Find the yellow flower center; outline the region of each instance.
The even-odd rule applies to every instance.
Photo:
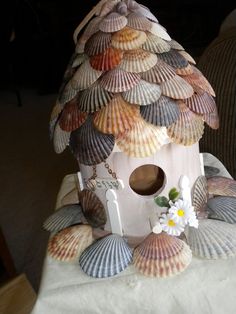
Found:
[[[168,226],[172,227],[176,226],[176,223],[172,220],[170,219],[168,222]]]
[[[180,215],[181,217],[184,216],[185,212],[183,209],[179,209],[177,213],[179,217]]]

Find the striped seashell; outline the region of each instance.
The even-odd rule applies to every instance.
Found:
[[[87,225],[81,225],[79,226],[75,226],[67,228],[61,231],[49,239],[48,248],[48,254],[53,258],[60,261],[68,262],[72,262],[78,259],[80,255],[88,246],[92,244],[93,240],[92,233],[92,228]]]
[[[143,275],[154,277],[166,277],[175,275],[185,270],[190,263],[192,259],[192,254],[190,249],[188,245],[183,241],[177,238],[163,232],[159,234],[151,233],[134,251],[134,255],[133,259],[134,265]]]
[[[104,88],[106,91],[114,93],[124,92],[129,90],[139,83],[141,79],[139,74],[135,73],[131,73],[124,71],[120,68],[116,68],[116,69],[110,71],[103,75],[103,76],[100,82],[100,86]]]
[[[160,85],[150,83],[143,80],[139,80],[141,81],[135,86],[131,89],[127,91],[122,93],[122,97],[128,102],[132,104],[145,105],[147,105],[153,103],[159,99],[161,95],[161,90],[159,86]]]
[[[146,106],[141,106],[140,109],[141,116],[148,122],[154,125],[159,126],[165,126],[167,127],[173,123],[179,118],[180,112],[179,108],[176,102],[173,100],[167,97],[163,96],[161,96],[156,102],[150,105]]]
[[[189,98],[184,100],[184,103],[194,112],[200,114],[202,114],[214,112],[216,106],[214,98],[212,96],[205,92],[201,93],[203,94],[195,93],[192,95],[193,96]]]
[[[208,194],[207,181],[205,176],[199,176],[195,182],[192,191],[192,203],[194,207],[194,209],[198,218],[207,218],[208,216],[208,214],[206,210],[206,206],[208,199]]]
[[[143,45],[146,40],[147,36],[146,36],[145,32],[136,30],[128,27],[125,27],[120,31],[112,35],[112,46],[117,49],[126,50],[133,50],[139,48]]]
[[[77,103],[77,100],[73,100],[68,103],[65,106],[59,120],[59,124],[62,130],[64,131],[71,132],[79,128],[85,121],[87,117],[87,113],[86,113],[79,111]]]
[[[116,94],[111,101],[106,107],[101,110],[95,115],[94,122],[95,127],[100,131],[104,133],[112,134],[116,136],[121,133],[123,133],[130,130],[136,121],[136,119],[139,115],[139,110],[138,106],[130,104],[123,100],[120,94]]]
[[[69,144],[70,136],[71,132],[63,131],[60,126],[58,122],[56,124],[53,136],[53,144],[55,152],[58,154],[62,153],[66,148]]]
[[[215,130],[219,128],[219,118],[217,108],[215,108],[215,110],[213,112],[209,113],[203,115],[203,119],[208,125],[209,126],[213,129]]]
[[[75,68],[79,66],[87,60],[87,56],[86,55],[82,53],[83,54],[76,54],[75,60],[74,58],[72,65],[72,68]]]
[[[132,257],[132,252],[131,250],[123,238],[115,234],[113,234],[100,239],[87,248],[82,254],[79,261],[80,266],[87,275],[98,278],[104,278],[113,276],[119,273],[125,269],[131,263]]]
[[[139,8],[131,9],[130,10],[135,13],[140,14],[144,16],[150,20],[154,22],[158,23],[158,21],[156,17],[152,14],[148,8],[141,5],[140,4]]]
[[[93,83],[97,81],[100,76],[102,75],[103,71],[101,70],[93,69],[95,68],[90,65],[90,63],[92,61],[86,60],[77,70],[71,80],[71,87],[77,91],[83,90],[89,88]]]
[[[116,10],[119,14],[127,16],[126,15],[128,14],[128,10],[127,5],[125,2],[119,2],[116,7]]]
[[[97,55],[96,55],[90,58],[90,63],[93,68],[100,71],[106,71],[111,70],[118,66],[121,62],[123,54],[124,53],[120,50],[116,49],[112,47],[110,47],[101,54]]]
[[[163,96],[164,95],[174,99],[184,99],[188,98],[192,96],[194,92],[192,86],[189,84],[182,78],[177,75],[174,76],[174,77],[164,82],[160,85]]]
[[[116,32],[122,29],[126,26],[128,21],[126,17],[115,12],[111,12],[113,13],[110,13],[106,16],[103,19],[99,25],[99,29],[103,32],[110,33]]]
[[[158,54],[162,53],[167,52],[170,50],[170,45],[165,41],[159,37],[148,32],[145,34],[147,35],[147,39],[143,45],[142,44],[142,49],[153,52],[154,53],[158,53]]]
[[[59,101],[61,105],[63,105],[68,102],[72,100],[77,94],[77,92],[72,86],[71,81],[70,81],[66,84],[65,85],[63,89],[59,94],[58,101]]]
[[[72,205],[67,205],[62,207],[46,219],[46,220],[43,224],[43,228],[48,231],[53,232],[57,232],[66,228],[72,225],[83,223],[87,222],[86,221],[82,212],[82,209],[80,205],[76,204],[70,204]]]
[[[74,42],[78,44],[78,47],[76,45],[76,49],[80,50],[82,49],[79,49],[79,46],[84,47],[89,38],[98,31],[99,24],[101,23],[102,19],[102,17],[99,16],[95,17],[91,20],[90,21],[86,27],[85,30],[82,35],[77,42],[77,36],[78,36],[77,32],[77,28],[73,34]],[[84,52],[84,48],[83,51],[81,52]],[[79,53],[78,51],[76,52]]]
[[[179,54],[179,52],[173,49],[170,50],[170,51],[159,54],[158,53],[158,58],[159,58],[171,66],[176,69],[180,68],[185,68],[188,66],[188,62],[183,56]]]
[[[188,243],[194,255],[202,258],[211,259],[225,259],[229,257],[235,256],[236,252],[236,225],[226,223],[222,221],[215,220],[209,219],[199,220],[199,225],[197,229],[191,227],[187,228],[185,232]]]
[[[215,197],[208,200],[207,207],[209,214],[209,218],[212,218],[222,220],[228,223],[232,223],[232,224],[236,223],[236,199],[235,197],[223,196],[217,196],[219,197]]]
[[[85,123],[77,130],[71,133],[70,144],[72,150],[78,159],[80,163],[91,166],[102,162],[108,158],[112,151],[115,143],[114,136],[110,135],[104,134],[95,129],[93,125],[92,117],[89,116]]]
[[[236,197],[236,181],[230,178],[219,176],[215,176],[213,177],[212,177],[207,180],[207,185],[209,194],[223,196],[227,196]]]
[[[170,138],[171,138],[173,142],[177,144],[181,144],[187,146],[192,145],[197,142],[199,141],[203,134],[204,130],[204,122],[201,116],[199,116],[190,111],[184,104],[180,104],[180,116],[178,120],[169,127],[168,126],[167,133]]]
[[[175,70],[176,74],[181,75],[183,76],[192,74],[193,72],[192,66],[189,64],[188,63],[187,67],[181,68],[176,68]]]
[[[102,53],[108,48],[111,46],[111,35],[110,33],[106,33],[99,31],[90,37],[90,39],[86,42],[84,51],[88,56],[92,56],[97,55]]]
[[[149,28],[149,32],[167,41],[170,41],[171,39],[166,30],[163,26],[158,23],[156,23],[152,22],[152,25],[150,29]]]
[[[146,31],[150,30],[152,26],[152,22],[150,21],[144,16],[140,14],[136,13],[132,13],[128,15],[127,20],[128,18],[128,22],[127,26],[137,30]]]
[[[167,137],[166,136],[165,128],[156,127],[144,121],[140,118],[134,125],[132,129],[128,132],[122,134],[116,139],[116,143],[121,150],[129,156],[132,157],[141,158],[151,156],[165,143]]]
[[[109,103],[113,96],[113,94],[103,88],[99,82],[95,82],[91,87],[85,90],[79,94],[78,100],[78,104],[79,110],[84,111],[82,112],[87,112],[91,113],[99,110],[105,106]]]
[[[161,60],[160,61],[158,58],[157,63],[152,69],[141,74],[141,78],[151,83],[155,83],[160,84],[175,77],[176,75],[175,70],[170,66]]]
[[[107,219],[106,214],[104,207],[102,203],[95,193],[93,191],[85,189],[79,193],[79,197],[80,203],[82,207],[83,212],[86,219],[91,226],[95,228],[100,227],[106,224]]]
[[[180,50],[182,51],[178,51],[180,55],[182,55],[188,62],[192,64],[196,64],[195,60],[193,59],[191,55],[186,52],[185,50]]]
[[[184,51],[185,49],[184,50],[183,46],[173,39],[170,39],[172,40],[168,42],[168,43],[172,49],[174,49],[180,51]]]
[[[124,56],[122,61],[120,65],[120,68],[128,72],[137,73],[139,73],[144,72],[149,70],[156,65],[157,61],[157,57],[156,54],[140,49],[136,49],[138,50],[131,50],[124,53]]]

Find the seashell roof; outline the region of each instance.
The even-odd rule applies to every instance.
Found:
[[[195,62],[182,46],[169,36],[166,30],[148,9],[135,1],[131,0],[119,0],[111,6],[104,7],[100,16],[93,18],[88,24],[83,34],[77,41],[74,54],[65,73],[63,82],[50,122],[50,128],[56,152],[60,154],[69,144],[80,163],[85,163],[90,166],[102,162],[112,153],[113,147],[117,144],[121,151],[133,157],[149,157],[169,141],[182,145],[191,145],[199,141],[203,134],[205,121],[210,127],[216,129],[219,124],[213,89],[210,84],[200,71],[194,66]]]

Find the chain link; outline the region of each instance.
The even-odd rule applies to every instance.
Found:
[[[114,173],[107,162],[104,162],[105,167],[110,175],[115,179],[117,180],[117,176],[115,172]]]

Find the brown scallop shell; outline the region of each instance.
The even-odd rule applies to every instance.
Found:
[[[162,53],[166,52],[170,50],[170,45],[165,41],[159,37],[148,32],[145,34],[147,35],[147,39],[145,43],[142,45],[142,49],[155,53]]]
[[[208,126],[215,130],[219,128],[219,123],[220,125],[219,118],[217,108],[215,108],[215,110],[213,112],[204,114],[203,117],[204,121],[208,124]]]
[[[136,49],[138,50],[131,50],[124,53],[124,56],[122,61],[120,65],[120,68],[128,72],[137,73],[144,72],[149,70],[156,65],[157,61],[157,57],[156,54],[140,49]]]
[[[185,81],[184,79],[177,75],[174,76],[174,77],[164,82],[160,85],[162,92],[162,94],[171,98],[176,99],[184,99],[188,98],[192,96],[194,92],[192,86]]]
[[[63,131],[60,126],[58,122],[57,123],[54,130],[53,139],[53,143],[55,152],[58,153],[58,154],[63,152],[66,148],[69,143],[71,132]]]
[[[189,64],[188,63],[187,67],[181,68],[176,68],[175,70],[176,74],[181,75],[183,76],[192,74],[193,72],[192,66]]]
[[[126,17],[115,12],[110,13],[104,17],[99,25],[99,29],[103,32],[110,33],[116,32],[124,28],[127,24],[127,22],[128,22]]]
[[[142,79],[143,79],[151,83],[155,83],[160,84],[175,77],[176,75],[175,70],[170,66],[161,60],[158,59],[156,65],[148,71],[142,73],[141,75]]]
[[[123,53],[121,50],[116,49],[112,47],[109,47],[102,53],[91,57],[90,59],[90,63],[93,69],[100,71],[106,71],[111,70],[118,66],[120,63],[122,59]]]
[[[176,69],[180,68],[185,68],[188,66],[188,62],[182,55],[181,56],[177,50],[171,49],[170,51],[159,54],[158,53],[158,58],[159,58],[171,66]]]
[[[111,34],[109,33],[105,33],[101,31],[98,31],[90,37],[88,41],[86,42],[84,51],[88,56],[92,56],[97,55],[102,53],[108,48],[111,46]]]
[[[137,30],[146,31],[150,30],[152,26],[152,22],[150,21],[144,16],[140,14],[136,13],[132,13],[128,15],[127,20],[128,18],[128,22],[127,26]]]
[[[117,49],[126,50],[133,50],[139,48],[143,45],[146,40],[147,36],[146,36],[145,32],[136,30],[128,27],[125,27],[125,28],[118,32],[112,35],[112,46]]]
[[[152,22],[152,25],[150,29],[149,28],[149,32],[167,41],[170,41],[171,39],[169,35],[164,27],[158,23],[156,23]]]
[[[198,218],[207,218],[208,216],[208,214],[206,210],[206,206],[208,199],[209,194],[208,196],[207,180],[205,176],[199,176],[195,182],[193,186],[192,193],[192,201],[194,208],[195,211]]]
[[[228,178],[220,176],[213,176],[215,177],[208,178],[207,181],[207,185],[209,194],[216,195],[234,197],[236,197],[236,181],[230,178]]]
[[[205,92],[201,93],[203,94],[195,93],[192,95],[193,96],[189,98],[184,100],[184,101],[189,108],[194,112],[198,114],[204,114],[214,112],[216,107],[215,101],[213,97],[207,93]]]

